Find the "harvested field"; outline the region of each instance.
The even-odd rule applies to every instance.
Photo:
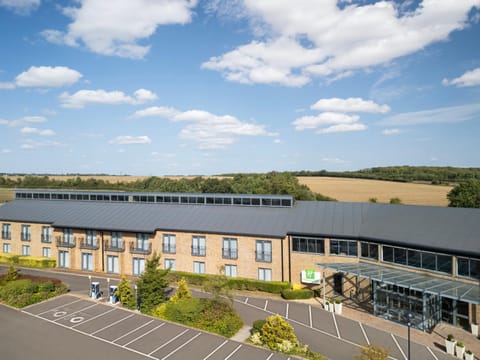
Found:
[[[0,188],[0,204],[7,201],[13,200],[13,189],[9,188]]]
[[[374,180],[343,178],[323,177],[298,177],[300,183],[308,186],[311,190],[344,202],[367,202],[372,198],[376,198],[378,202],[389,203],[391,198],[399,198],[403,204],[439,206],[448,206],[447,194],[454,187],[450,186],[444,186],[414,183],[404,183]]]

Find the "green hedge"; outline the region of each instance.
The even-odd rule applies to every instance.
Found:
[[[56,260],[53,259],[40,257],[24,256],[5,254],[0,254],[0,263],[11,264],[28,267],[41,268],[56,268]]]
[[[289,299],[287,300],[296,299],[309,299],[313,297],[313,291],[310,289],[306,289],[292,290],[288,289],[282,291],[281,294],[284,299]]]
[[[231,289],[241,290],[258,291],[280,294],[283,290],[290,289],[291,287],[290,283],[286,282],[270,281],[265,281],[242,278],[228,278],[228,284]],[[217,277],[220,275],[210,275],[176,271],[171,271],[168,275],[168,279],[170,283],[178,282],[184,276],[190,285],[195,285],[199,286],[203,285],[204,281],[212,277]]]

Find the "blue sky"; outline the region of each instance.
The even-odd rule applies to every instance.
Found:
[[[480,0],[414,0],[392,1],[352,0],[126,0],[105,1],[0,0],[0,172],[55,173],[97,173],[147,175],[204,175],[237,172],[320,170],[342,171],[393,165],[414,165],[480,167]]]

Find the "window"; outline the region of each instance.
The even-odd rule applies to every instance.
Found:
[[[237,267],[236,265],[226,264],[225,267],[225,275],[229,277],[237,277]]]
[[[119,272],[119,261],[118,256],[107,255],[107,273],[111,273],[118,274]]]
[[[259,268],[258,271],[258,279],[264,281],[271,281],[272,279],[272,273],[271,269],[267,268]]]
[[[457,274],[458,276],[467,277],[478,280],[480,280],[480,260],[473,259],[469,258],[458,257],[457,260]]]
[[[169,269],[175,271],[176,266],[176,262],[175,259],[165,259],[164,264],[165,269]]]
[[[378,245],[376,244],[371,243],[361,242],[361,257],[376,260],[378,260]]]
[[[205,256],[206,254],[206,241],[204,236],[192,236],[192,255],[195,256]]]
[[[120,249],[123,247],[122,238],[122,233],[120,232],[111,232],[111,242],[110,247],[113,248]]]
[[[358,254],[357,240],[346,240],[334,239],[330,239],[330,255],[352,256],[356,257]]]
[[[11,252],[11,244],[7,243],[4,243],[3,246],[3,253],[7,253],[7,254]]]
[[[74,229],[70,229],[66,228],[64,229],[63,230],[63,242],[65,243],[72,244],[74,243],[73,230]]]
[[[143,258],[133,258],[133,270],[132,272],[134,276],[140,276],[145,270],[145,259]]]
[[[52,241],[52,228],[49,226],[44,226],[42,227],[41,242],[44,243],[51,243]]]
[[[42,256],[46,258],[50,258],[51,256],[51,248],[47,247],[42,247]]]
[[[90,247],[95,247],[97,244],[97,235],[95,230],[86,230],[86,245]]]
[[[25,256],[29,256],[30,254],[30,246],[28,245],[22,245],[22,255]]]
[[[256,261],[269,262],[273,261],[272,260],[272,248],[271,241],[260,240],[256,240]]]
[[[383,262],[388,262],[400,265],[406,266],[450,274],[452,274],[452,256],[411,249],[408,249],[388,246],[384,245],[382,251],[383,256],[382,257]]]
[[[146,251],[150,250],[149,249],[149,235],[144,233],[137,233],[136,236],[136,249]]]
[[[21,240],[24,241],[30,241],[31,239],[31,234],[30,225],[22,225],[21,228]]]
[[[292,251],[297,252],[302,252],[320,254],[325,254],[324,245],[325,240],[322,238],[312,238],[296,237],[292,237]]]
[[[168,253],[175,254],[176,252],[176,236],[173,234],[163,234],[163,253]]]
[[[231,238],[224,238],[223,241],[223,248],[222,250],[223,258],[230,259],[236,259],[238,258],[238,254],[237,239]]]
[[[2,239],[6,240],[10,240],[11,238],[11,224],[7,224],[6,223],[2,224]]]
[[[93,271],[93,254],[89,253],[82,253],[82,270],[87,271]]]
[[[70,264],[69,258],[70,260],[70,255],[68,251],[59,251],[59,267],[62,268],[69,268]]]
[[[203,274],[205,273],[205,262],[201,262],[195,261],[193,265],[194,265],[194,273]]]

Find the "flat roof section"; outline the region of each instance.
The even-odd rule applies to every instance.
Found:
[[[402,269],[394,269],[392,268],[360,261],[357,263],[316,263],[318,267],[326,268],[368,279],[411,289],[462,301],[474,304],[480,304],[480,285],[468,283],[462,281],[446,279],[432,275],[422,274]]]

